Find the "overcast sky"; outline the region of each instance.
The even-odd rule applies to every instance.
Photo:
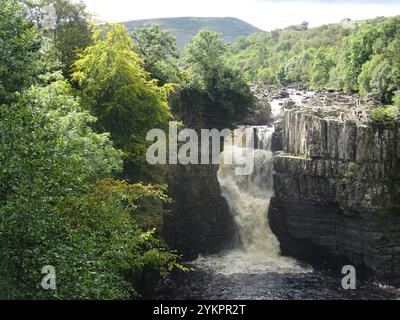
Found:
[[[344,18],[349,18],[354,20],[372,18],[379,16],[389,16],[400,15],[400,0],[314,0],[83,0],[89,11],[97,14],[100,19],[110,22],[118,22],[132,20],[153,18],[190,16],[203,17],[224,17],[228,16],[242,19],[264,30],[270,30],[308,21],[312,27],[328,23],[338,22]]]

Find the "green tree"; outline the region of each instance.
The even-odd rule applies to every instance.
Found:
[[[0,104],[7,102],[15,98],[15,92],[22,90],[35,82],[37,74],[39,53],[41,45],[40,38],[33,23],[27,19],[28,15],[28,11],[21,5],[19,1],[9,0],[0,0],[0,94]]]
[[[345,92],[354,91],[358,91],[359,88],[358,83],[358,78],[362,70],[363,64],[370,60],[374,52],[373,50],[375,41],[379,36],[379,32],[374,24],[366,22],[360,26],[356,33],[345,38],[342,43],[339,50],[340,54],[338,59],[338,63],[336,67],[333,71],[333,82],[339,89],[343,89]]]
[[[87,47],[81,55],[79,60],[74,63],[75,71],[72,76],[82,90],[86,104],[98,119],[96,127],[100,132],[110,132],[113,140],[119,148],[123,150],[125,158],[125,175],[131,179],[145,176],[146,170],[145,154],[147,145],[145,138],[148,131],[154,128],[166,128],[170,113],[168,102],[169,93],[172,87],[168,85],[159,87],[156,80],[148,80],[149,74],[144,70],[142,61],[136,53],[130,49],[133,44],[123,25],[113,24],[97,29],[93,35],[93,45]]]
[[[203,89],[207,89],[209,85],[209,81],[215,71],[220,69],[223,64],[223,56],[226,51],[227,47],[221,34],[205,29],[202,29],[197,33],[192,42],[185,47],[184,54],[184,62],[192,77],[192,81],[197,85]]]
[[[57,50],[59,55],[59,59],[63,66],[62,70],[65,77],[70,77],[73,63],[78,59],[78,53],[85,49],[89,45],[91,44],[91,39],[92,31],[89,23],[90,15],[85,10],[85,6],[82,2],[74,3],[68,0],[55,0],[57,1],[50,0],[54,6],[56,11],[57,17],[55,33],[55,47]]]
[[[360,94],[372,93],[376,95],[380,100],[386,103],[392,102],[392,99],[395,94],[400,88],[400,56],[399,52],[400,48],[400,33],[392,32],[392,38],[391,39],[385,36],[388,42],[383,51],[381,47],[381,39],[379,39],[376,48],[377,53],[367,62],[363,65],[361,74],[360,74],[358,79],[360,86]],[[388,34],[387,27],[383,26],[384,34]],[[393,23],[388,23],[389,27],[391,27]],[[400,26],[399,21],[398,24]]]
[[[333,47],[320,47],[316,52],[314,58],[313,64],[311,72],[311,84],[313,88],[320,89],[325,87],[329,85],[330,79],[330,75],[332,70],[336,64],[336,49]]]
[[[314,52],[313,48],[303,52],[289,59],[282,65],[282,69],[281,74],[278,78],[278,82],[281,84],[292,83],[302,83],[306,85],[310,84],[310,75],[312,66],[314,59]]]
[[[157,25],[151,25],[153,26],[136,28],[131,34],[134,41],[133,50],[140,56],[144,62],[145,69],[150,73],[152,77],[159,80],[161,85],[170,82],[176,83],[180,81],[180,77],[177,59],[178,59],[178,54],[176,46],[176,38],[167,30],[163,30]]]
[[[192,43],[186,46],[184,54],[184,61],[186,65],[189,76],[189,88],[198,90],[203,96],[202,111],[203,118],[208,126],[214,126],[219,128],[228,126],[244,117],[253,104],[253,97],[249,87],[236,69],[228,66],[224,59],[227,47],[221,35],[205,29],[200,31],[194,38]]]
[[[55,51],[54,56],[60,64],[64,77],[69,78],[71,73],[71,68],[79,53],[91,43],[92,27],[90,23],[91,15],[85,11],[87,6],[82,2],[73,2],[70,0],[44,0],[32,1],[30,0],[26,3],[29,5],[31,18],[36,21],[36,23],[43,36],[51,39]],[[55,23],[51,28],[43,22],[46,21],[51,24]]]

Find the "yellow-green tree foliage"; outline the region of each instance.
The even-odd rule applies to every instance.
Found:
[[[157,80],[149,80],[149,75],[144,69],[143,61],[139,57],[132,49],[133,43],[125,27],[119,24],[111,24],[96,30],[93,34],[93,45],[86,48],[74,65],[73,80],[78,83],[83,93],[85,103],[92,112],[98,118],[97,127],[99,131],[110,132],[113,139],[118,147],[124,151],[125,157],[125,172],[129,178],[141,176],[141,171],[145,165],[144,158],[146,147],[145,137],[148,131],[154,128],[165,128],[170,115],[168,100],[169,93],[172,87],[171,85],[157,86]]]

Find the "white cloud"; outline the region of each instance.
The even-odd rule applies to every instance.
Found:
[[[168,17],[193,16],[221,17],[230,16],[242,19],[264,30],[270,30],[307,21],[313,26],[340,21],[344,18],[361,19],[373,18],[377,16],[392,16],[400,14],[400,4],[393,1],[384,2],[370,1],[366,3],[360,3],[359,1],[333,2],[310,0],[275,1],[269,0],[83,0],[87,5],[89,11],[96,13],[103,19],[112,22],[116,22],[140,19]]]

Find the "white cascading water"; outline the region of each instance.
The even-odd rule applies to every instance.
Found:
[[[233,159],[237,159],[243,156],[247,152],[254,152],[254,172],[250,175],[244,176],[236,175],[235,170],[236,165],[231,165],[221,164],[218,174],[219,181],[223,195],[228,202],[238,230],[241,247],[249,257],[256,256],[257,258],[261,255],[272,257],[278,257],[280,254],[279,243],[277,239],[270,229],[267,219],[267,215],[271,198],[273,197],[274,190],[273,185],[273,154],[271,150],[271,145],[273,130],[272,128],[257,128],[259,149],[255,150],[248,150],[244,148],[232,145],[226,146],[222,158],[222,163],[224,156],[228,153],[234,153]]]
[[[258,137],[258,150],[252,150],[235,145],[226,145],[221,157],[222,163],[218,172],[218,178],[223,195],[229,204],[237,228],[240,243],[237,249],[221,255],[208,257],[200,257],[193,265],[205,269],[211,269],[216,272],[227,275],[231,274],[250,273],[281,272],[303,273],[311,271],[299,266],[294,259],[281,256],[279,241],[271,230],[268,220],[268,213],[270,201],[274,194],[273,171],[273,153],[270,148],[274,129],[270,127],[254,127]],[[232,152],[238,163],[243,163],[243,157],[249,152],[254,152],[254,170],[251,175],[243,176],[237,175],[235,171],[237,164],[224,164],[223,159]]]

